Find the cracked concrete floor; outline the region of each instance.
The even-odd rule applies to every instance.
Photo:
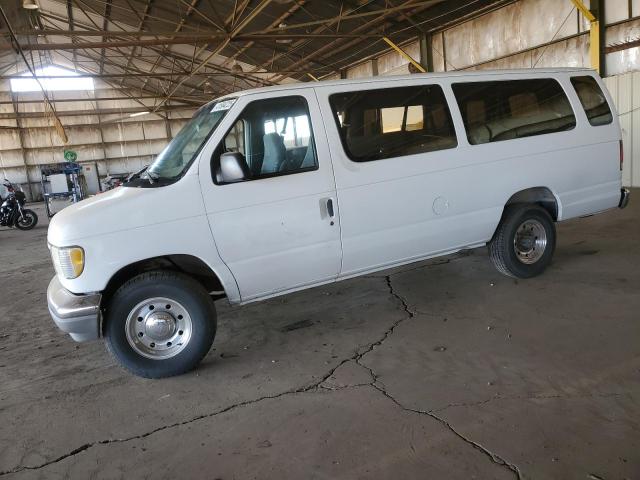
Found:
[[[132,377],[117,367],[100,343],[76,344],[53,327],[45,308],[45,288],[53,273],[45,245],[46,221],[32,232],[0,231],[0,443],[0,477],[11,479],[40,478],[198,478],[217,479],[272,478],[512,478],[640,479],[640,205],[633,201],[628,209],[561,224],[554,265],[541,277],[520,282],[500,276],[491,266],[484,249],[389,271],[239,308],[218,301],[219,332],[213,349],[196,372],[159,382]]]

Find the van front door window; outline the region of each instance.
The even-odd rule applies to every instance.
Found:
[[[241,153],[251,175],[245,180],[254,180],[267,177],[309,171],[317,168],[317,163],[307,104],[302,97],[293,96],[254,101],[245,107],[234,126],[227,134],[224,141],[214,154],[214,173],[219,167],[219,158],[222,153],[233,151]],[[221,183],[220,176],[216,174],[216,182]]]

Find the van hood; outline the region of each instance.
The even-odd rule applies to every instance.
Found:
[[[55,246],[69,246],[77,243],[84,238],[137,228],[149,225],[173,221],[182,218],[204,214],[204,207],[197,176],[187,176],[174,184],[155,188],[119,187],[71,205],[56,213],[50,222],[48,232],[48,242]]]

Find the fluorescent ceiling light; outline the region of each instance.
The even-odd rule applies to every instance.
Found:
[[[144,112],[139,112],[133,113],[128,116],[132,117],[136,117],[148,114],[151,112],[147,111],[142,111]]]

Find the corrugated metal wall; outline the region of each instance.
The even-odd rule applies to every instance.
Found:
[[[9,80],[0,80],[0,175],[22,186],[29,197],[40,198],[41,194],[39,182],[41,178],[39,164],[64,162],[64,149],[76,151],[79,162],[96,164],[100,176],[132,172],[151,162],[194,112],[195,108],[188,107],[166,113],[168,119],[152,114],[131,118],[127,112],[131,109],[143,110],[142,102],[152,110],[153,99],[123,99],[123,92],[113,89],[99,81],[95,81],[95,91],[62,91],[50,93],[65,129],[70,143],[64,146],[48,118],[43,117],[44,106],[41,92],[24,92],[11,94]],[[66,99],[86,98],[82,101],[59,101]],[[106,111],[110,114],[96,115],[96,110]]]
[[[431,49],[434,71],[470,69],[499,69],[545,67],[589,67],[589,23],[569,0],[520,0],[515,3],[452,27],[431,33],[432,45]],[[619,44],[640,38],[640,0],[606,0],[606,45]],[[409,72],[406,59],[392,51],[378,58],[354,65],[346,70],[346,78],[356,78],[374,75],[405,74]],[[605,55],[607,75],[617,75],[640,68],[640,47],[636,47]],[[420,44],[416,41],[402,46],[413,58],[420,59]],[[340,77],[336,75],[327,79]]]
[[[545,67],[589,67],[589,23],[575,8],[569,0],[521,0],[503,8],[434,34],[433,40],[434,69],[438,71],[462,69],[495,69]],[[606,45],[623,43],[640,37],[640,0],[605,0]],[[620,74],[639,68],[640,47],[606,54],[606,65],[607,75]],[[587,7],[590,1],[584,0]]]
[[[466,68],[539,46],[552,40],[567,37],[588,29],[588,25],[569,0],[522,0],[505,7],[443,31],[444,53],[448,62],[447,70]],[[563,65],[574,66],[576,62],[582,62],[582,51],[562,49],[562,44],[545,48],[544,52],[530,51],[499,65],[490,65],[482,68],[532,68],[536,62],[541,68],[557,61],[557,50],[561,48]]]
[[[640,187],[640,71],[609,77],[604,79],[618,110],[623,138],[624,151],[623,184],[627,186]]]

